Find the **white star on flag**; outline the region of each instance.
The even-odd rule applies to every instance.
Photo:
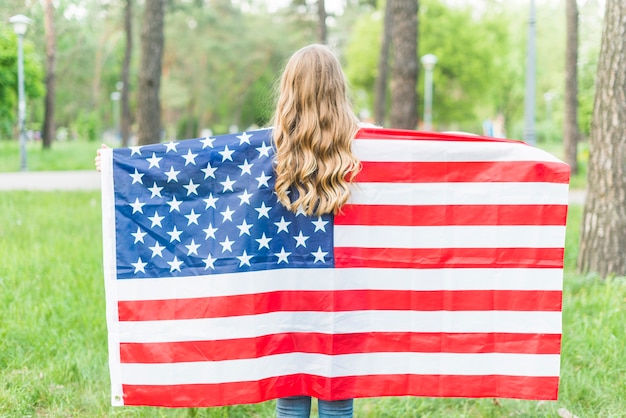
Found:
[[[225,149],[222,151],[217,152],[222,155],[222,162],[229,160],[229,161],[233,161],[232,159],[232,155],[234,152],[234,150],[229,150],[228,146],[225,146]]]
[[[279,251],[281,252],[274,255],[278,257],[278,263],[284,262],[284,263],[288,264],[288,256],[291,255],[291,252],[286,252],[284,248],[284,247]]]
[[[176,146],[177,148],[178,143],[174,142],[170,142],[165,144],[166,146],[166,153],[170,151],[174,151],[175,152],[177,151]]]
[[[324,257],[329,253],[327,252],[323,252],[321,249],[321,247],[318,247],[318,250],[312,254],[315,258],[314,263],[320,262],[325,263],[325,259]]]
[[[135,167],[134,174],[129,174],[129,176],[133,178],[132,184],[138,183],[143,184],[142,179],[142,178],[144,175],[143,173],[139,173],[137,169]]]
[[[152,223],[150,228],[154,228],[156,226],[162,227],[161,221],[165,218],[164,216],[160,216],[158,213],[158,211],[155,211],[154,215],[152,217],[148,217],[149,221],[150,219]]]
[[[136,198],[134,203],[130,203],[130,205],[133,209],[132,214],[137,213],[135,212],[143,213],[143,209],[142,208],[145,204],[146,203],[141,203],[138,198]]]
[[[239,267],[241,267],[245,265],[250,266],[250,261],[252,257],[253,256],[248,255],[245,249],[242,256],[237,256],[236,259],[237,257],[240,261]]]
[[[158,197],[162,197],[161,194],[161,189],[162,191],[163,187],[158,187],[156,182],[154,182],[152,187],[147,189],[151,191],[151,198]]]
[[[183,157],[185,160],[185,166],[187,166],[189,164],[195,165],[195,158],[196,158],[198,154],[193,154],[190,148],[185,156],[184,154]]]
[[[135,243],[139,242],[144,243],[143,237],[148,234],[144,232],[138,227],[137,226],[137,230],[135,233],[131,233],[135,238],[134,244]]]
[[[209,147],[209,148],[213,148],[213,143],[215,140],[215,138],[207,137],[206,137],[199,141],[203,144],[202,149]]]
[[[149,165],[148,169],[153,168],[153,167],[160,168],[159,165],[159,161],[163,160],[162,159],[161,157],[156,157],[156,153],[153,152],[151,157],[146,159],[149,163]]]
[[[180,172],[181,171],[175,171],[173,165],[168,172],[165,172],[165,173],[167,177],[167,182],[174,181],[172,182],[176,182],[178,181],[177,177]]]
[[[188,223],[187,226],[194,224],[198,225],[198,218],[202,215],[200,214],[196,214],[193,208],[192,209],[189,215],[183,215],[188,219]]]
[[[265,248],[270,249],[269,244],[269,242],[274,238],[270,238],[266,237],[265,233],[263,233],[261,238],[259,239],[255,239],[259,244],[259,251],[261,248]]]
[[[137,273],[141,271],[143,273],[145,273],[145,265],[146,267],[147,263],[143,262],[141,258],[138,258],[138,261],[135,263],[131,263],[131,265],[135,267],[135,273]]]
[[[200,244],[196,244],[194,239],[193,238],[191,242],[189,245],[185,245],[185,246],[188,250],[188,251],[187,255],[189,256],[192,254],[198,255],[197,249],[201,246]]]
[[[244,132],[240,135],[236,136],[240,141],[239,145],[243,145],[245,143],[250,144],[250,142],[249,138],[253,137],[250,135],[245,132]]]
[[[206,179],[210,177],[213,178],[215,178],[215,174],[214,174],[217,169],[217,167],[212,167],[210,163],[208,163],[206,168],[200,170],[205,173],[204,179]]]
[[[251,175],[251,169],[253,166],[253,164],[248,163],[248,161],[246,158],[244,161],[244,164],[238,166],[241,170],[241,175],[247,174]]]
[[[170,235],[170,242],[179,241],[180,243],[180,235],[181,235],[183,231],[179,231],[176,226],[174,226],[172,231],[168,231],[167,234]]]
[[[183,185],[183,187],[187,189],[187,196],[193,194],[197,195],[197,188],[198,188],[200,184],[194,184],[192,180],[190,179],[188,184],[187,185]]]
[[[306,249],[306,240],[310,239],[309,238],[309,236],[303,236],[302,231],[300,231],[298,236],[296,236],[292,237],[296,240],[296,248],[299,246],[305,247]]]
[[[288,233],[289,232],[287,227],[291,224],[291,221],[286,221],[283,216],[280,221],[281,222],[276,222],[274,223],[278,228],[277,234],[283,231]]]
[[[269,211],[273,208],[269,207],[266,207],[265,202],[262,202],[261,207],[255,209],[258,213],[258,219],[265,217],[269,218]]]
[[[156,242],[154,246],[148,247],[152,252],[152,257],[154,257],[157,255],[161,257],[163,257],[162,251],[167,248],[165,247],[160,245],[159,242]]]
[[[206,208],[204,209],[208,209],[210,207],[216,209],[216,202],[220,199],[218,198],[214,198],[212,193],[210,193],[208,198],[203,200],[206,204]]]
[[[179,212],[180,212],[180,205],[182,202],[177,200],[175,196],[173,196],[172,199],[172,201],[166,202],[170,207],[170,212],[174,211],[175,210]]]
[[[181,271],[180,267],[183,263],[182,261],[178,260],[176,256],[175,256],[173,260],[167,262],[170,266],[170,272],[177,271]]]

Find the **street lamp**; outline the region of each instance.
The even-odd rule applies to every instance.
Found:
[[[433,70],[438,58],[432,54],[426,54],[420,59],[425,69],[424,105],[424,130],[428,131],[432,130],[432,123],[433,79]]]
[[[528,26],[527,51],[526,71],[525,90],[524,125],[523,140],[528,144],[534,146],[536,142],[535,135],[535,50],[535,4],[534,0],[530,0],[530,8]]]
[[[113,127],[115,137],[116,141],[119,137],[119,113],[118,104],[121,97],[121,92],[115,91],[110,94],[110,97],[112,104]]]
[[[13,27],[15,33],[18,37],[18,112],[19,134],[19,141],[21,160],[21,170],[27,170],[26,151],[26,138],[25,123],[26,107],[24,89],[23,47],[23,39],[28,27],[33,21],[24,15],[15,15],[10,18],[9,22]]]

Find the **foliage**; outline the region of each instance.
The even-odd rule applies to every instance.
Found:
[[[7,25],[0,27],[0,139],[13,137],[13,129],[17,119],[18,85],[18,46],[17,37],[8,25]],[[24,88],[27,104],[27,111],[29,111],[29,101],[42,97],[45,90],[43,82],[43,68],[32,43],[26,38],[23,43],[24,61]]]
[[[270,10],[264,1],[221,1],[169,1],[167,6],[162,99],[163,118],[168,137],[178,137],[177,126],[182,118],[198,120],[198,129],[209,128],[216,133],[227,132],[232,124],[242,130],[251,125],[265,125],[271,117],[274,85],[285,59],[296,49],[315,40],[316,14],[314,1],[291,1],[286,9]],[[481,122],[502,112],[506,120],[508,137],[522,137],[522,127],[528,2],[493,0],[460,1],[456,0],[420,0],[418,54],[434,53],[439,59],[434,72],[434,128],[441,130],[456,129],[482,133]],[[98,136],[114,127],[116,107],[109,98],[119,81],[124,50],[123,0],[96,1],[58,0],[55,4],[55,23],[57,31],[57,76],[56,123],[74,132],[88,120],[97,119],[99,123],[91,123],[88,136]],[[356,111],[364,115],[371,114],[382,23],[382,1],[352,0],[344,3],[343,13],[328,17],[329,42],[339,53],[352,86]],[[560,136],[562,119],[564,20],[563,1],[537,2],[537,129],[539,137]],[[593,103],[594,84],[602,16],[597,1],[587,0],[580,7],[580,122],[582,133],[587,135]],[[41,2],[6,1],[0,3],[0,15],[23,13],[35,20],[25,39],[35,64],[46,53]],[[15,118],[15,89],[11,87],[9,97],[2,95],[2,85],[15,86],[15,69],[7,70],[0,59],[0,132],[9,133]],[[132,59],[129,85],[131,112],[135,112],[139,42],[143,2],[137,2],[134,10],[135,52]],[[29,127],[37,130],[43,118],[43,96],[33,93],[27,106]],[[14,35],[6,27],[0,36],[0,58],[7,51],[15,60]],[[547,104],[542,95],[549,91],[553,92],[551,123],[547,123]],[[423,73],[418,83],[418,94],[423,98]]]
[[[0,416],[189,417],[273,417],[273,403],[209,409],[112,408],[109,403],[106,331],[102,278],[99,192],[63,192],[0,192],[0,254],[0,336]],[[621,416],[626,399],[626,387],[622,377],[626,371],[626,350],[621,342],[626,338],[626,330],[623,326],[623,304],[626,297],[626,279],[616,278],[605,281],[575,274],[572,263],[576,258],[578,231],[582,207],[570,207],[567,232],[563,322],[562,375],[559,402],[545,402],[481,399],[384,398],[356,400],[356,416],[367,418],[439,417],[462,416],[470,418],[497,417],[555,417],[558,409],[564,407],[578,416]]]
[[[503,18],[505,9],[498,11],[494,8],[484,15],[477,14],[468,7],[449,7],[441,0],[425,0],[420,2],[419,16],[418,55],[431,53],[439,58],[434,70],[434,101],[433,118],[440,129],[464,129],[475,132],[480,129],[482,118],[493,116],[499,111],[509,115],[516,111],[515,105],[519,102],[519,94],[510,86],[517,84],[520,73],[512,64],[511,54],[519,48],[512,48],[509,39],[509,18]],[[373,102],[372,92],[377,72],[377,66],[383,20],[381,9],[364,15],[357,22],[352,33],[352,37],[346,48],[346,73],[351,82],[360,92],[357,97],[365,97],[370,109]],[[418,90],[423,98],[423,70],[421,72]]]

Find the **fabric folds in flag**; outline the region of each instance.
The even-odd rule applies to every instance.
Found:
[[[570,168],[549,154],[519,142],[466,135],[362,128],[353,142],[353,150],[364,165],[353,186],[351,199],[340,214],[309,217],[301,212],[291,213],[279,204],[273,191],[273,153],[270,129],[105,151],[103,155],[102,188],[104,263],[112,405],[203,407],[262,402],[280,397],[306,395],[328,400],[379,396],[486,397],[546,400],[557,399],[560,363],[563,260]]]

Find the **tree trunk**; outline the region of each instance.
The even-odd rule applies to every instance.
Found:
[[[127,147],[129,144],[131,117],[129,103],[129,98],[130,88],[129,79],[130,65],[132,53],[132,0],[126,0],[125,11],[125,19],[124,23],[126,43],[121,78],[122,83],[121,100],[121,138],[123,147]]]
[[[417,124],[417,94],[416,90],[418,73],[417,46],[417,22],[418,0],[391,0],[392,28],[392,40],[394,49],[391,80],[391,128],[415,129]]]
[[[139,76],[138,105],[138,144],[142,145],[160,142],[161,125],[160,108],[160,87],[164,41],[164,14],[165,0],[146,0],[141,35],[141,62]]]
[[[587,196],[582,220],[578,266],[581,272],[595,272],[604,278],[612,274],[626,275],[626,108],[626,46],[626,38],[623,33],[626,22],[626,3],[621,0],[607,0],[605,8],[604,26],[596,80],[596,90],[590,137],[589,170],[587,184]]]
[[[375,86],[375,108],[374,117],[376,125],[384,126],[386,113],[387,91],[387,86],[389,62],[389,52],[391,41],[392,13],[391,10],[392,0],[388,0],[385,5],[385,9],[381,47],[378,65],[378,73]]]
[[[318,10],[318,41],[322,44],[327,44],[327,34],[326,17],[327,17],[325,5],[325,0],[317,0]]]
[[[565,95],[564,136],[565,160],[569,164],[572,175],[578,173],[577,154],[577,147],[579,139],[578,119],[577,115],[578,109],[578,81],[577,72],[578,50],[578,17],[577,0],[566,0],[566,24],[567,28],[565,78]]]
[[[54,119],[55,111],[56,71],[56,60],[55,62],[56,49],[54,19],[54,8],[51,0],[44,0],[44,23],[46,42],[46,74],[45,81],[46,87],[44,120],[42,130],[42,137],[43,149],[50,149],[55,136],[55,123]]]

